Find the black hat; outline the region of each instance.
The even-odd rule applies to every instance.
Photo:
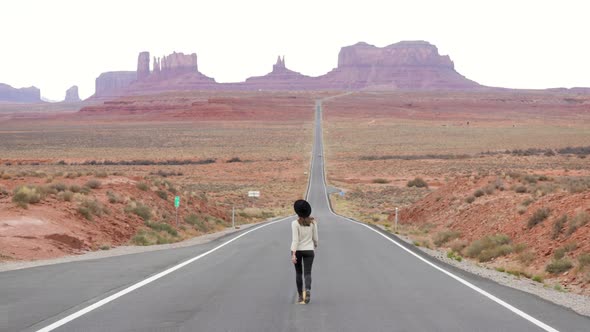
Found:
[[[303,200],[297,200],[294,204],[294,209],[297,215],[302,218],[306,218],[310,216],[312,211],[312,209],[310,205],[307,201]]]

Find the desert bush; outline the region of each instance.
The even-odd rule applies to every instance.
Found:
[[[74,194],[74,193],[68,190],[64,191],[63,191],[58,194],[58,199],[69,202],[72,201]]]
[[[0,198],[3,197],[8,196],[9,194],[8,190],[6,188],[2,187],[0,187]]]
[[[142,246],[146,246],[150,244],[150,242],[144,230],[140,230],[137,234],[133,236],[131,240],[133,244]]]
[[[539,275],[534,275],[532,278],[532,280],[539,283],[543,283],[544,281],[544,280],[543,276]]]
[[[590,266],[590,253],[585,253],[578,256],[578,261],[580,269],[583,269],[589,266]]]
[[[480,189],[477,189],[474,193],[473,195],[478,198],[484,195],[484,193],[485,195],[484,190]]]
[[[428,188],[428,185],[426,181],[419,177],[414,178],[416,179],[410,181],[407,183],[407,187]]]
[[[494,187],[490,185],[491,186],[486,186],[484,189],[484,190],[486,194],[487,195],[491,195],[495,192],[495,188]]]
[[[145,225],[152,229],[156,231],[164,231],[171,235],[172,236],[176,237],[178,236],[178,232],[170,225],[166,223],[160,222],[151,222],[147,221],[146,220]]]
[[[570,243],[566,243],[563,247],[566,251],[566,252],[570,252],[575,250],[578,247],[577,242],[568,242]]]
[[[527,250],[527,244],[525,243],[519,243],[513,246],[515,247],[513,248],[515,253],[522,253],[526,248]]]
[[[103,171],[98,171],[100,172],[96,172],[95,175],[98,178],[104,178],[108,177],[108,176],[107,172]]]
[[[526,213],[527,209],[527,207],[522,205],[518,205],[520,206],[517,206],[517,212],[521,215],[525,213]]]
[[[117,203],[121,203],[123,200],[120,196],[115,193],[111,191],[107,191],[107,195],[109,203],[113,204]]]
[[[528,228],[530,229],[542,222],[548,218],[550,214],[550,209],[546,208],[541,208],[537,210],[533,213],[533,214],[529,219],[527,223]]]
[[[468,243],[466,240],[456,239],[454,240],[452,240],[449,244],[450,249],[455,252],[460,253],[467,247]]]
[[[67,188],[67,186],[63,183],[58,183],[50,185],[50,187],[58,192],[62,192],[66,190]]]
[[[558,260],[564,258],[566,253],[566,252],[565,248],[561,247],[554,250],[554,254],[553,255],[554,259]]]
[[[149,185],[147,183],[143,182],[138,182],[136,185],[136,187],[140,190],[144,191],[148,191],[149,189]]]
[[[386,179],[380,178],[375,178],[377,179],[373,179],[372,182],[376,184],[387,184],[391,182],[392,181],[390,181]]]
[[[43,198],[43,193],[40,187],[31,185],[23,186],[17,187],[14,191],[14,195],[11,201],[22,208],[28,208],[28,204],[35,204],[40,202]]]
[[[88,220],[92,221],[94,216],[100,216],[104,213],[104,209],[102,205],[99,201],[95,200],[83,200],[78,207],[78,212],[82,215]]]
[[[537,183],[537,177],[533,175],[526,175],[523,180],[528,183],[533,184]]]
[[[82,188],[80,186],[76,185],[71,185],[69,188],[70,191],[74,193],[80,193]]]
[[[226,162],[228,163],[232,163],[241,162],[243,161],[238,157],[234,157],[230,159]]]
[[[125,212],[129,213],[133,213],[141,218],[145,221],[149,221],[151,219],[152,215],[151,209],[147,206],[141,203],[137,202],[130,202],[125,208]]]
[[[91,179],[93,180],[89,180],[85,185],[87,187],[91,189],[96,189],[100,188],[101,184],[101,182],[100,181],[96,179]]]
[[[465,199],[465,203],[466,202],[470,204],[474,202],[476,198],[474,197],[476,196],[471,195],[469,196]]]
[[[572,234],[579,228],[587,224],[590,220],[590,216],[587,212],[583,211],[582,211],[577,214],[570,220],[568,228],[567,233],[568,236]]]
[[[561,258],[563,259],[558,259],[554,260],[546,266],[545,270],[549,273],[554,274],[562,273],[567,271],[573,267],[573,265],[571,261],[565,258]]]
[[[535,201],[535,200],[531,198],[528,198],[526,199],[521,203],[522,205],[527,207]]]
[[[208,226],[205,221],[201,219],[195,214],[190,214],[184,218],[185,222],[193,226],[198,230],[202,232],[206,232],[208,230]]]
[[[459,253],[456,252],[451,250],[447,252],[447,258],[448,258],[461,262],[462,260],[462,258]]]
[[[552,232],[551,237],[553,239],[557,239],[558,237],[562,232],[564,227],[567,222],[567,214],[566,216],[565,214],[555,220],[553,224]]]
[[[521,252],[517,257],[517,260],[522,264],[526,266],[530,265],[534,260],[536,256],[533,252],[529,251],[523,251],[525,252]]]
[[[487,236],[481,239],[472,242],[465,250],[465,252],[468,257],[477,258],[482,262],[491,260],[491,259],[511,253],[513,249],[511,245],[509,245],[510,239],[507,235],[501,234],[491,236]]]
[[[438,247],[450,241],[460,237],[460,232],[450,230],[448,231],[442,231],[436,234],[433,239],[434,244]]]
[[[517,193],[525,193],[527,192],[527,188],[524,186],[518,186],[513,190]]]
[[[167,192],[163,190],[157,190],[156,193],[161,199],[166,200],[167,200],[168,196]]]

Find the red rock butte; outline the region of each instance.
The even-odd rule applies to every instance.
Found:
[[[449,56],[440,55],[436,46],[424,41],[403,41],[383,47],[378,47],[362,42],[342,48],[338,56],[338,66],[324,75],[316,77],[307,76],[287,68],[285,64],[285,57],[279,56],[271,72],[262,76],[251,77],[240,83],[217,83],[214,79],[199,72],[196,54],[173,53],[167,56],[153,58],[152,70],[150,70],[150,52],[140,52],[136,72],[115,72],[103,73],[97,78],[95,97],[106,97],[132,94],[180,90],[339,90],[382,89],[390,90],[401,89],[417,90],[430,89],[468,89],[481,88],[479,84],[466,78],[455,71],[454,65]]]

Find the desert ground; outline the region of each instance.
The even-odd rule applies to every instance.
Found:
[[[92,103],[73,114],[69,108],[61,112],[17,113],[6,111],[0,129],[0,260],[36,260],[129,244],[146,245],[179,241],[197,235],[223,229],[231,225],[231,210],[235,205],[237,225],[291,214],[290,202],[305,195],[311,149],[314,94],[240,93],[233,94],[184,92],[149,96],[137,96]],[[176,195],[181,197],[178,227],[173,202]],[[247,192],[260,191],[260,198],[247,198]]]
[[[590,96],[584,95],[528,91],[522,93],[492,91],[488,92],[417,92],[413,93],[361,92],[324,102],[327,169],[329,184],[342,190],[344,194],[333,194],[331,198],[336,211],[369,223],[376,223],[393,232],[408,236],[418,245],[447,251],[450,257],[471,259],[478,264],[545,283],[549,287],[590,294],[590,164]],[[399,208],[398,228],[394,229],[395,207]]]

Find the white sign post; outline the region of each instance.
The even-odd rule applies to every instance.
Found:
[[[248,193],[248,197],[250,197],[259,198],[260,196],[260,191],[249,191]]]
[[[398,225],[398,209],[396,206],[395,211],[395,231],[397,231]]]

